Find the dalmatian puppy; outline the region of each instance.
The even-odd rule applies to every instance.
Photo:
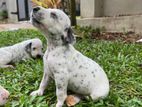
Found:
[[[10,95],[8,91],[1,86],[0,87],[0,106],[3,106],[8,100],[9,95]]]
[[[0,48],[0,68],[4,68],[11,67],[13,68],[13,66],[9,64],[13,63],[23,60],[25,60],[29,58],[35,58],[43,56],[42,49],[42,43],[40,39],[36,38],[28,40],[27,40],[20,43],[18,43],[12,46],[4,47]]]
[[[44,34],[47,39],[48,47],[45,53],[44,58],[44,72],[42,80],[40,84],[39,89],[31,93],[32,96],[39,95],[43,95],[45,89],[49,82],[50,78],[55,80],[56,89],[57,101],[56,107],[62,107],[67,97],[67,90],[70,90],[80,95],[87,96],[91,96],[91,97],[94,101],[107,96],[109,92],[109,82],[106,74],[102,68],[95,62],[82,54],[73,47],[72,43],[74,39],[73,33],[71,29],[71,25],[70,21],[68,17],[63,11],[56,9],[46,9],[42,7],[36,7],[31,14],[31,20],[32,24],[36,27]]]

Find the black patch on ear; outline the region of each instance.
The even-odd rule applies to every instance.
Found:
[[[64,34],[61,38],[62,39],[64,44],[67,45],[65,44],[69,44],[73,43],[73,42],[75,39],[73,35],[73,32],[71,28],[68,28],[66,31],[67,33],[66,37]]]
[[[25,49],[27,53],[29,53],[30,55],[31,51],[32,42],[31,42],[27,45],[26,45]]]
[[[51,12],[50,14],[50,18],[51,17],[54,19],[58,19],[58,17],[55,12]]]

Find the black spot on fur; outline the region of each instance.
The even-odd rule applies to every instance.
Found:
[[[60,62],[58,65],[61,66]]]
[[[63,82],[64,80],[64,78],[59,79]]]
[[[80,69],[84,66],[80,65],[79,68]]]
[[[58,17],[56,13],[55,12],[51,12],[50,14],[50,18],[51,17],[56,20],[58,19]]]
[[[71,70],[69,70],[69,72],[74,72]]]
[[[75,60],[75,64],[76,63],[79,61]]]
[[[77,58],[81,55],[77,54]]]
[[[67,59],[67,56],[65,55],[62,56],[66,59]]]
[[[81,80],[81,84],[83,84],[84,80]]]
[[[56,70],[53,70],[53,72],[59,74],[60,72]]]
[[[78,86],[74,87],[76,90],[79,90],[80,87],[79,86],[77,87]]]
[[[77,78],[78,77],[76,73],[75,75],[72,76],[75,77]]]
[[[58,89],[62,89],[62,85],[60,84],[58,84],[57,87]]]

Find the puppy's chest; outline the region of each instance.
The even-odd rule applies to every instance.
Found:
[[[48,53],[48,57],[46,57],[47,62],[50,70],[52,73],[56,73],[57,72],[61,74],[63,73],[60,73],[61,68],[62,69],[66,69],[66,73],[67,71],[68,73],[69,63],[71,60],[70,59],[74,56],[72,56],[70,51],[69,50],[67,51],[62,49],[59,49],[52,51]]]

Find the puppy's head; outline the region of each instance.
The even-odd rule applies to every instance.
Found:
[[[63,44],[65,44],[72,43],[74,40],[73,31],[72,33],[71,27],[71,23],[69,17],[62,11],[58,9],[46,9],[42,7],[35,7],[32,12],[31,15],[31,20],[32,24],[44,33],[47,38],[51,40],[51,39],[54,40],[62,40]]]
[[[29,53],[31,57],[36,58],[41,58],[43,56],[42,47],[42,43],[40,39],[36,38],[37,39],[32,39],[26,46],[25,48],[27,53]]]
[[[0,87],[0,106],[2,106],[8,101],[9,93],[8,91],[1,86]]]

